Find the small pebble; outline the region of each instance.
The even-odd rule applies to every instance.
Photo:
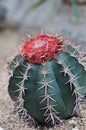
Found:
[[[69,124],[72,125],[77,125],[77,121],[72,119],[73,120],[69,120]]]
[[[75,123],[74,120],[69,120],[69,124],[71,125]]]
[[[0,126],[0,130],[3,130],[5,129],[2,129]]]
[[[77,127],[73,128],[71,129],[73,130],[79,130],[79,128]]]

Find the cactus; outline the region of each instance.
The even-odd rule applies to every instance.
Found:
[[[9,75],[9,80],[8,91],[10,96],[16,105],[16,108],[19,113],[22,117],[28,121],[30,121],[31,125],[44,124],[48,126],[53,126],[57,124],[62,122],[62,119],[67,119],[77,114],[81,96],[82,97],[84,97],[86,90],[86,70],[85,65],[86,61],[85,58],[85,54],[79,51],[79,46],[74,46],[73,43],[64,38],[64,36],[60,34],[53,36],[46,34],[40,34],[40,35],[34,38],[32,38],[27,41],[19,52],[11,61],[8,65]]]

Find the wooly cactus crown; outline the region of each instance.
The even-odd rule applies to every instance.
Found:
[[[46,34],[40,34],[40,35],[34,38],[29,39],[24,45],[19,53],[13,59],[9,64],[8,66],[9,74],[10,78],[9,79],[8,91],[10,96],[16,105],[16,108],[20,115],[25,119],[30,122],[31,125],[44,124],[48,126],[53,126],[57,124],[58,123],[62,122],[62,119],[67,119],[71,117],[72,116],[76,115],[80,101],[79,101],[81,97],[83,97],[86,91],[86,70],[85,66],[86,62],[85,58],[85,54],[79,51],[79,46],[74,46],[73,43],[65,39],[63,35],[59,34],[55,36],[53,36]]]

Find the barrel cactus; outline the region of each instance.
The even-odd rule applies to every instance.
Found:
[[[22,117],[28,121],[30,121],[31,124],[36,126],[38,124],[44,124],[48,126],[53,126],[57,124],[58,123],[62,122],[62,119],[67,119],[77,114],[81,96],[82,97],[84,97],[86,90],[86,70],[85,65],[86,61],[85,58],[85,54],[79,51],[79,46],[74,46],[74,44],[66,39],[65,39],[63,35],[59,34],[55,36],[54,36],[47,34],[40,34],[40,35],[34,38],[30,38],[23,46],[21,50],[19,52],[11,61],[8,65],[9,75],[9,80],[8,91],[10,96],[16,105],[16,109]]]

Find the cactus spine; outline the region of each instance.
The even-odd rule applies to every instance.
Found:
[[[9,63],[8,67],[10,76],[8,88],[8,91],[12,100],[16,103],[17,109],[17,110],[21,115],[23,118],[27,119],[31,123],[35,125],[37,125],[37,123],[42,123],[47,125],[48,126],[53,126],[57,124],[58,123],[62,122],[62,119],[66,119],[76,114],[77,111],[76,111],[79,104],[79,99],[84,96],[84,95],[86,91],[86,76],[85,63],[86,63],[84,54],[79,52],[78,48],[68,41],[61,35],[54,36],[42,34],[35,38],[28,40],[23,47],[19,54],[15,56],[13,60]]]

